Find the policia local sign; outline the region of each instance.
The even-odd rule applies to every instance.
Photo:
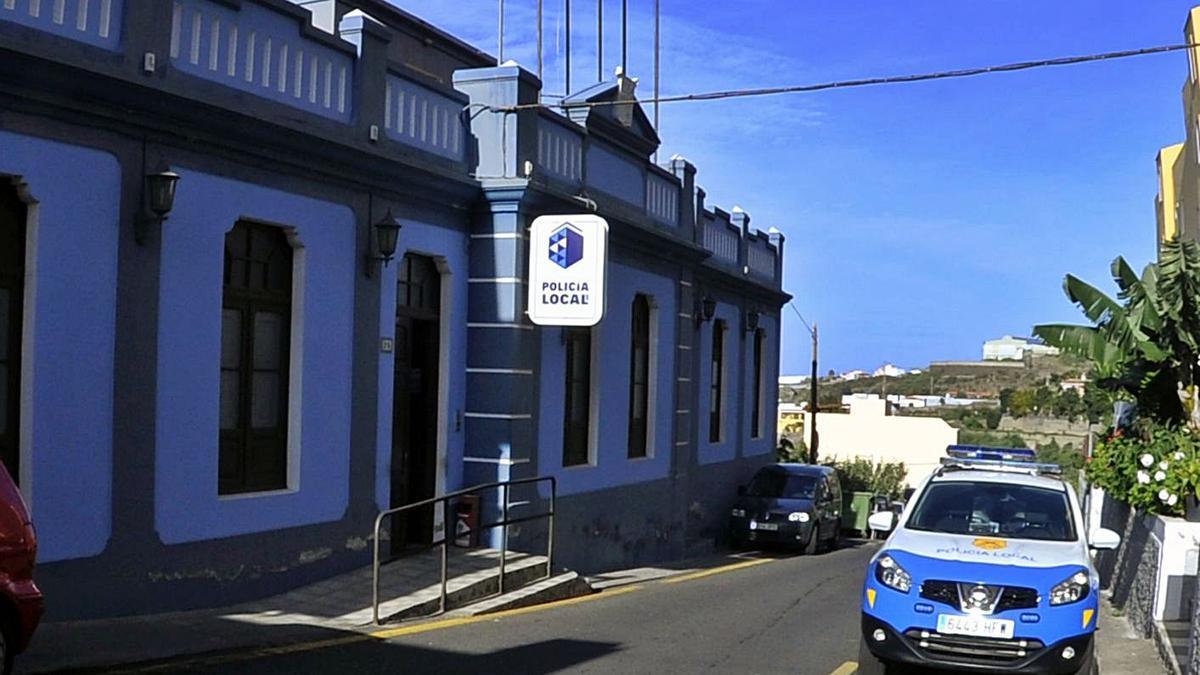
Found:
[[[608,224],[603,218],[593,215],[538,216],[531,225],[528,297],[528,314],[531,321],[538,325],[577,326],[593,326],[603,318],[605,305]]]

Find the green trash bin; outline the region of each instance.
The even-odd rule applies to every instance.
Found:
[[[868,529],[868,519],[871,514],[871,505],[873,493],[864,491],[844,492],[841,524],[843,529],[854,530],[862,534],[866,533]]]

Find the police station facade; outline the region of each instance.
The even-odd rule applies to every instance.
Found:
[[[316,17],[284,0],[16,0],[0,4],[0,455],[19,482],[40,535],[38,580],[47,594],[49,618],[100,616],[219,605],[266,595],[367,564],[373,519],[381,509],[481,483],[547,475],[558,479],[555,563],[587,572],[680,557],[713,545],[736,487],[773,458],[783,238],[751,229],[748,214],[707,207],[688,161],[651,162],[659,139],[622,80],[569,96],[560,110],[504,107],[538,101],[539,81],[378,0],[358,0]],[[537,326],[526,317],[530,257],[573,255],[569,243],[530,240],[529,225],[548,214],[595,214],[609,223],[604,318],[594,327]],[[426,519],[389,532],[416,543],[437,536],[441,519]],[[513,545],[534,548],[538,534],[516,531]]]

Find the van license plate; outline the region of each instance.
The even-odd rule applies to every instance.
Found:
[[[753,530],[772,531],[778,531],[778,524],[772,523],[760,523],[752,519],[749,523],[749,529]]]
[[[937,630],[939,633],[1005,639],[1013,639],[1015,621],[1003,619],[988,619],[983,617],[950,615],[940,614],[938,618]]]

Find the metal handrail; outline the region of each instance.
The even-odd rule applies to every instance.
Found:
[[[436,497],[382,511],[377,515],[374,525],[373,582],[373,624],[380,625],[379,608],[381,555],[380,550],[381,528],[384,520],[404,512],[441,503],[443,527],[441,540],[434,542],[430,547],[441,545],[441,565],[439,614],[446,612],[447,597],[448,551],[450,524],[448,509],[449,502],[460,497],[498,488],[502,489],[501,516],[500,521],[477,526],[480,531],[502,526],[500,559],[499,594],[504,594],[504,580],[507,560],[508,526],[544,518],[548,519],[547,566],[545,580],[553,575],[553,557],[554,523],[557,489],[556,477],[551,476],[537,477],[481,484]],[[512,520],[508,518],[510,488],[517,485],[541,483],[550,482],[549,511]]]

